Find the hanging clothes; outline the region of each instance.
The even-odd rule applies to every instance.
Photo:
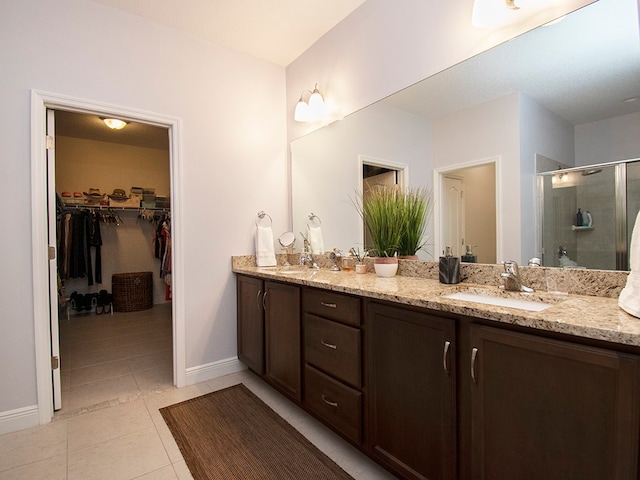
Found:
[[[58,239],[58,267],[61,278],[65,280],[76,278],[86,278],[89,286],[94,286],[94,282],[102,284],[102,272],[101,249],[102,241],[100,229],[100,217],[97,213],[86,210],[80,210],[61,215],[58,225],[59,230]],[[91,247],[95,247],[95,278],[92,264]]]
[[[95,211],[90,214],[89,227],[89,245],[95,247],[95,283],[102,284],[102,270],[101,251],[102,241],[100,227],[100,218]]]

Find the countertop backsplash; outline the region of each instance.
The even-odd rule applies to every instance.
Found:
[[[617,298],[626,283],[628,272],[616,271],[567,268],[532,267],[520,266],[519,270],[522,283],[538,291],[546,292],[555,287],[555,291],[561,291],[571,294]],[[503,265],[485,264],[461,263],[461,283],[497,286],[500,282],[500,275],[504,270]],[[438,279],[439,271],[438,261],[403,260],[399,259],[398,275],[409,277],[418,277],[432,279]],[[256,267],[255,256],[251,255],[232,256],[232,268]],[[282,266],[287,260],[293,265],[299,265],[300,254],[276,254],[278,266]],[[326,254],[312,256],[321,269],[330,269],[333,263]],[[369,273],[373,274],[373,258],[365,258]]]

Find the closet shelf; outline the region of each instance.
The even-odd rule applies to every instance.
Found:
[[[121,207],[105,205],[64,205],[65,210],[87,210],[110,211],[137,211],[135,212],[145,211],[170,212],[171,208],[167,207]]]

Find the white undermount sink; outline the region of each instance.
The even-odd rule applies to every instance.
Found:
[[[443,295],[443,298],[473,302],[485,304],[512,308],[530,311],[542,311],[554,305],[554,303],[548,303],[543,301],[509,297],[488,295],[486,294],[468,291],[460,291],[451,294]]]

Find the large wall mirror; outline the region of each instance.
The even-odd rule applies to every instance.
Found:
[[[555,163],[572,167],[618,161],[640,157],[640,100],[629,100],[640,95],[640,51],[638,5],[636,0],[600,0],[565,17],[561,22],[538,28],[487,51],[292,142],[291,151],[293,232],[305,232],[307,217],[312,212],[322,219],[325,248],[348,249],[362,244],[363,227],[351,200],[362,185],[362,159],[372,159],[379,165],[405,165],[405,184],[430,186],[435,196],[434,216],[430,226],[430,245],[420,258],[436,259],[441,249],[440,181],[446,176],[460,179],[473,198],[496,198],[485,209],[466,216],[464,236],[468,244],[474,244],[480,263],[492,263],[512,259],[526,263],[528,258],[541,255],[536,212],[536,173],[552,169]],[[478,165],[492,165],[492,178],[481,180],[471,174]],[[536,158],[546,158],[544,165],[536,164]],[[485,237],[474,231],[481,227]]]

